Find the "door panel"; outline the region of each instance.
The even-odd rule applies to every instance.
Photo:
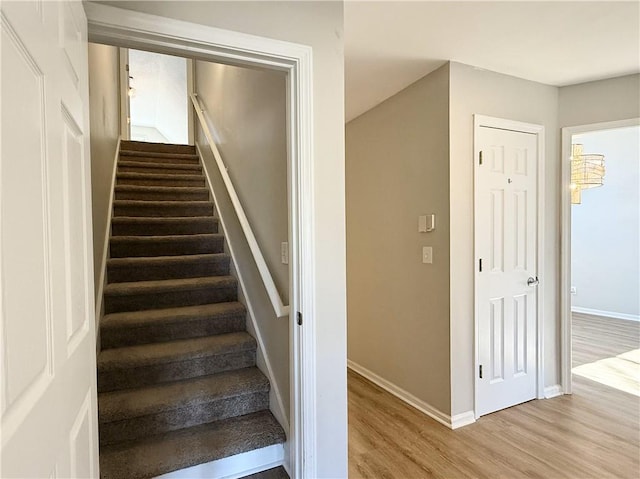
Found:
[[[478,356],[483,376],[478,370],[477,389],[477,413],[482,415],[536,398],[536,333],[537,329],[536,288],[527,284],[528,277],[536,277],[537,245],[537,137],[533,134],[483,127],[479,127],[476,139],[476,149],[482,152],[482,164],[476,164],[476,204],[475,209],[476,259],[478,267],[476,275],[476,295]]]
[[[88,113],[88,77],[86,21],[81,2],[3,2],[1,7],[1,96],[2,116],[0,176],[0,373],[1,447],[0,477],[98,477],[95,343],[95,321],[92,303],[91,239]]]

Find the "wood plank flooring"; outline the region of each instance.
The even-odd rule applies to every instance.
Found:
[[[640,347],[640,322],[596,316],[573,312],[572,317],[572,354],[574,367],[606,358],[615,356]]]
[[[348,376],[349,404],[349,478],[358,478],[537,478],[640,478],[640,398],[582,378],[574,380],[574,394],[541,401],[533,401],[485,416],[472,425],[453,431],[441,425],[350,370]],[[576,353],[586,360],[589,347],[583,336],[583,344],[575,346],[578,352],[583,346],[585,351]],[[576,326],[577,338],[581,328]]]

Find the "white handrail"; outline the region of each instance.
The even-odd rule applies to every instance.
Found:
[[[281,299],[267,265],[236,192],[211,133],[204,115],[204,111],[201,106],[196,94],[192,93],[190,96],[203,131],[207,140],[209,146],[213,154],[218,168],[247,241],[260,274],[262,280],[272,305],[277,317],[284,317],[289,315],[290,309],[290,305],[284,305]]]

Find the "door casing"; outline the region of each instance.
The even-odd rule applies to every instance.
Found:
[[[562,394],[572,394],[572,346],[571,309],[571,196],[570,189],[571,177],[570,164],[572,136],[581,133],[621,128],[633,126],[640,126],[640,117],[623,120],[567,127],[562,128],[562,139],[560,159],[561,165],[561,188],[560,192],[561,218],[560,233],[561,237],[560,254],[560,283],[559,287],[561,339],[560,350],[560,367]]]
[[[478,203],[477,195],[479,146],[477,141],[479,128],[483,127],[522,132],[536,135],[537,139],[538,168],[537,175],[537,206],[538,210],[537,229],[537,273],[540,283],[537,293],[537,327],[536,336],[537,399],[544,398],[544,309],[544,291],[545,285],[544,262],[544,230],[546,214],[544,206],[545,152],[544,126],[482,115],[474,114],[474,156],[472,160],[474,164],[474,259],[477,255],[476,214],[475,208]],[[478,420],[478,370],[480,362],[479,358],[478,291],[478,269],[474,266],[474,377],[474,414]]]
[[[287,119],[288,175],[290,198],[290,241],[291,289],[290,342],[291,412],[288,450],[291,478],[316,477],[316,428],[315,277],[316,257],[314,239],[315,214],[313,197],[314,161],[313,151],[312,66],[312,50],[309,46],[271,39],[93,3],[84,3],[88,24],[89,41],[128,48],[134,48],[233,65],[287,72]],[[304,314],[304,326],[298,326],[294,321],[296,311]]]

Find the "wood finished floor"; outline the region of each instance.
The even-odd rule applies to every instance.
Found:
[[[573,367],[618,355],[640,347],[640,322],[610,318],[606,318],[573,312],[572,317],[572,345]]]
[[[533,401],[485,416],[476,423],[454,431],[448,429],[353,372],[348,372],[349,408],[349,479],[368,478],[525,478],[634,478],[640,478],[640,398],[579,377],[574,377],[574,395]],[[622,344],[615,345],[621,330],[616,327],[606,333],[594,326],[593,318],[587,318],[580,324],[574,323],[576,361],[588,361],[590,353],[595,361],[622,348],[617,354],[639,347],[633,332],[636,326],[624,323],[613,326],[631,326],[632,336],[624,336]]]

